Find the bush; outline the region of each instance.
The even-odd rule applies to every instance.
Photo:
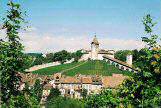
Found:
[[[123,98],[123,103],[126,107],[127,104],[131,104],[132,106],[139,107],[160,107],[161,105],[161,83],[161,46],[157,44],[157,40],[158,36],[152,33],[153,30],[151,29],[154,27],[155,23],[154,24],[150,15],[147,15],[147,16],[143,18],[143,23],[145,26],[145,32],[150,36],[149,38],[145,37],[142,38],[142,41],[146,43],[147,43],[147,47],[142,50],[143,52],[142,56],[139,56],[138,59],[140,65],[138,65],[139,71],[139,72],[134,74],[134,76],[130,79],[126,80],[121,87],[119,91],[121,98]]]
[[[60,97],[55,97],[51,98],[48,102],[47,100],[46,107],[47,108],[84,108],[85,107],[83,102],[79,100],[75,99],[67,98],[68,97],[64,97],[58,96]]]
[[[87,97],[86,103],[87,105],[87,107],[92,108],[99,108],[103,107],[108,108],[106,107],[113,108],[117,106],[119,106],[120,102],[120,100],[118,96],[117,97],[117,93],[114,93],[116,92],[109,89],[103,91],[99,94],[98,94]]]
[[[52,88],[50,91],[50,93],[48,97],[47,96],[47,101],[49,101],[54,97],[55,98],[59,96],[60,96],[61,93],[58,88]]]

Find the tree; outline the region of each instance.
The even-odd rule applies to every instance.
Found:
[[[34,97],[22,94],[15,96],[11,96],[9,101],[7,102],[9,103],[6,107],[6,104],[2,104],[2,106],[0,107],[5,108],[40,108],[40,106],[39,106],[37,101]]]
[[[82,89],[81,95],[82,95],[84,99],[87,97],[87,91],[88,93],[87,89]]]
[[[115,56],[115,58],[125,62],[126,61],[126,57],[127,55],[132,53],[132,51],[128,50],[120,50],[116,52],[114,56]]]
[[[53,97],[57,98],[56,97],[60,96],[61,93],[58,88],[52,88],[50,91],[50,93],[48,97],[47,96],[47,101],[50,101]]]
[[[33,61],[34,63],[33,59],[34,61],[33,57],[30,56],[26,54],[24,54],[23,58],[25,61],[24,65],[23,63],[24,66],[22,66],[26,69],[31,68],[29,67],[33,66]]]
[[[33,63],[33,67],[35,65],[40,65],[44,63],[45,59],[43,56],[39,56],[35,58]]]
[[[82,50],[77,50],[76,52],[72,53],[72,57],[73,57],[75,62],[79,62],[78,61],[82,56],[83,55]]]
[[[83,102],[79,100],[65,97],[57,96],[59,97],[54,98],[56,97],[51,98],[51,100],[46,102],[46,108],[86,108]]]
[[[38,79],[37,78],[33,87],[33,94],[39,103],[41,100],[43,91],[43,87],[41,83],[40,85],[40,80]]]
[[[139,65],[137,65],[139,69],[137,73],[134,73],[132,77],[130,77],[126,80],[123,83],[117,90],[116,88],[116,93],[113,93],[113,91],[106,90],[102,92],[99,94],[93,95],[88,97],[86,101],[88,106],[97,108],[102,107],[117,107],[121,106],[126,107],[143,107],[147,108],[156,107],[156,108],[161,106],[161,57],[161,46],[157,44],[158,36],[153,33],[153,29],[152,28],[154,27],[155,23],[154,24],[150,15],[146,15],[148,16],[144,17],[143,23],[145,26],[145,31],[149,37],[143,37],[142,40],[143,42],[147,43],[147,47],[144,48],[139,51],[135,51],[136,57],[135,59]],[[138,54],[139,56],[136,55]]]
[[[53,62],[54,60],[54,54],[52,53],[48,53],[46,56],[47,63],[48,62]]]
[[[27,94],[27,95],[31,95],[31,92],[30,87],[28,83],[29,82],[25,82],[25,86],[23,90],[23,92]]]
[[[11,96],[16,96],[19,94],[18,87],[20,86],[18,86],[21,80],[21,78],[18,74],[18,72],[20,72],[24,70],[23,66],[24,62],[23,55],[23,47],[21,43],[20,44],[20,39],[18,35],[18,31],[21,29],[21,25],[24,20],[22,16],[22,11],[21,13],[20,5],[12,2],[11,0],[7,5],[8,5],[9,9],[7,12],[7,16],[8,17],[4,18],[4,23],[3,28],[6,28],[7,40],[0,40],[0,62],[1,78],[1,82],[2,102],[7,103]]]
[[[141,65],[138,65],[139,71],[138,73],[135,73],[133,77],[125,81],[121,87],[119,91],[121,98],[123,98],[123,102],[126,107],[127,104],[131,104],[132,106],[139,107],[157,107],[161,106],[161,63],[161,46],[157,44],[157,42],[158,36],[153,33],[153,28],[156,23],[153,23],[153,21],[150,15],[148,13],[143,19],[143,23],[145,27],[145,33],[149,36],[147,37],[142,37],[142,41],[146,43],[147,43],[147,47],[143,49],[142,50],[142,56],[139,56],[138,60]]]
[[[135,50],[132,50],[133,57],[133,61],[137,61],[137,60],[139,56],[139,52],[136,48]]]
[[[118,96],[117,97],[117,93],[114,93],[116,92],[109,89],[103,91],[99,94],[97,94],[87,97],[87,99],[85,100],[88,107],[91,108],[105,108],[103,107],[108,108],[116,108],[114,107],[119,106],[120,102],[120,100]]]
[[[54,58],[53,56],[55,62],[56,61],[60,61],[62,65],[65,61],[66,63],[66,60],[70,60],[71,58],[71,54],[65,50],[64,50],[54,53]]]
[[[21,78],[18,72],[22,72],[25,70],[26,64],[26,58],[23,52],[23,46],[20,41],[20,39],[18,33],[21,28],[22,28],[21,24],[24,22],[23,15],[22,10],[21,12],[20,5],[16,3],[15,3],[11,0],[10,0],[8,4],[9,9],[7,12],[7,17],[5,18],[4,19],[3,29],[6,29],[6,40],[0,39],[0,67],[1,73],[0,77],[1,83],[1,101],[2,107],[6,108],[34,108],[32,107],[36,108],[39,107],[37,100],[33,97],[29,95],[26,95],[26,93],[22,91],[19,91],[19,87],[21,80]]]

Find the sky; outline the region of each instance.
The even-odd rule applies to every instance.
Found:
[[[144,27],[142,23],[142,18],[147,14],[151,14],[155,22],[159,22],[155,28],[155,33],[161,35],[161,0],[13,0],[16,2],[20,3],[23,10],[27,11],[27,16],[24,18],[29,22],[25,25],[30,27],[25,31],[21,31],[20,34],[23,43],[25,47],[25,52],[52,52],[59,51],[65,49],[65,50],[74,51],[80,49],[90,49],[90,44],[95,34],[97,35],[98,40],[100,43],[100,48],[105,49],[112,49],[116,50],[127,49],[138,49],[143,47],[145,45],[141,41],[141,37],[145,36],[144,31]],[[0,0],[0,16],[2,17],[6,15],[6,11],[7,7],[6,6],[7,0]],[[4,36],[5,32],[0,30],[0,37]]]

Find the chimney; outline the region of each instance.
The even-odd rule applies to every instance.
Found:
[[[126,56],[126,63],[131,66],[132,66],[132,58],[133,58],[131,54],[130,54]]]

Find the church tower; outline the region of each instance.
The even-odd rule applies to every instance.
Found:
[[[97,60],[98,58],[99,47],[99,43],[95,34],[93,41],[91,43],[91,59],[93,60]]]

